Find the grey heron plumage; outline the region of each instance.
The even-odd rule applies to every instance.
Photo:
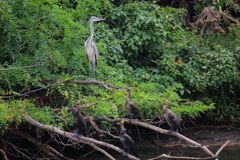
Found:
[[[94,31],[93,24],[92,26],[93,22],[102,21],[106,19],[95,17],[96,16],[91,16],[89,20],[89,24],[91,31],[90,36],[85,42],[85,51],[90,64],[91,69],[93,69],[94,71],[94,80],[95,78],[95,71],[96,67],[97,67],[98,56],[98,52],[97,47],[93,39]],[[90,70],[89,72],[89,78],[90,76]]]

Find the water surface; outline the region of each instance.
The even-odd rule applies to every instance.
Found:
[[[150,147],[144,148],[142,147],[137,150],[141,160],[145,160],[156,157],[164,153],[167,154],[172,153],[169,155],[174,156],[180,156],[199,157],[209,157],[204,151],[198,148],[192,147],[191,148],[179,147],[168,148],[162,147]],[[226,146],[222,151],[219,156],[219,160],[240,160],[240,147],[238,146],[230,147]],[[93,153],[81,158],[81,160],[109,160],[106,156],[101,153],[97,151],[93,152]],[[128,158],[112,150],[108,150],[107,152],[113,156],[116,160],[129,160]],[[219,146],[215,147],[209,147],[210,150],[214,153],[221,147]],[[74,157],[71,157],[76,160],[80,160],[81,155],[74,155]]]

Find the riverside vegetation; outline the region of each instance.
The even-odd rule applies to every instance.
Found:
[[[89,64],[84,51],[84,43],[89,34],[88,18],[94,16],[106,18],[106,22],[93,24],[96,32],[94,36],[99,52],[98,66],[96,70],[96,79],[118,87],[129,88],[131,92],[131,100],[137,103],[141,119],[153,119],[158,115],[163,116],[162,107],[164,99],[169,99],[171,110],[181,119],[183,124],[188,124],[197,117],[203,117],[235,127],[240,121],[239,103],[239,86],[240,28],[237,17],[240,13],[239,4],[234,1],[224,0],[218,3],[199,0],[188,8],[176,8],[168,5],[147,1],[91,0],[87,1],[75,0],[45,0],[41,1],[27,0],[22,1],[16,0],[1,0],[0,5],[0,57],[0,124],[1,138],[0,143],[3,150],[9,155],[17,155],[13,148],[17,146],[19,152],[21,147],[13,143],[18,139],[12,137],[16,130],[32,135],[34,130],[40,138],[42,132],[25,125],[26,121],[25,115],[29,115],[34,119],[42,124],[54,126],[60,129],[73,132],[73,118],[69,109],[75,104],[76,100],[80,100],[82,104],[98,103],[90,107],[84,108],[85,116],[106,116],[114,119],[124,117],[127,112],[125,106],[126,93],[116,88],[110,89],[97,85],[75,83],[87,80]],[[112,123],[102,122],[97,125],[101,130],[112,132],[117,129]],[[20,156],[33,157],[31,153],[26,152]],[[13,152],[5,151],[9,146]],[[57,112],[53,112],[53,109],[61,109]],[[92,128],[92,135],[96,134]],[[188,24],[191,18],[192,24]]]

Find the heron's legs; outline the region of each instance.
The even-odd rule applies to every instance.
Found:
[[[91,68],[91,64],[89,70],[88,78],[89,82],[92,78],[94,82],[96,80],[95,77],[95,69]],[[94,78],[91,77],[92,75],[93,77]]]
[[[89,67],[88,74],[88,80],[90,80],[90,77],[91,67]]]
[[[93,75],[94,80],[93,78],[94,82],[96,79],[95,78],[95,74],[96,72],[94,68],[93,70],[94,76]]]

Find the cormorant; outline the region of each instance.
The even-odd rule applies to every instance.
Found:
[[[79,107],[80,103],[81,102],[77,101],[76,106],[72,113],[74,118],[74,124],[77,130],[77,132],[78,134],[73,135],[73,136],[78,138],[79,140],[81,136],[82,135],[86,136],[87,134],[87,123],[83,116],[79,113],[80,108]]]
[[[137,156],[135,157],[139,157],[139,156],[136,152],[136,151],[135,147],[134,142],[131,137],[127,134],[125,132],[124,124],[124,120],[122,120],[120,124],[121,124],[121,128],[120,133],[119,135],[120,139],[121,142],[124,147],[124,151],[123,149],[124,152],[126,148],[127,150],[127,154],[128,156],[129,152],[131,152],[135,155]]]
[[[177,114],[174,114],[171,110],[167,108],[167,104],[168,102],[166,99],[164,102],[163,111],[165,118],[167,122],[171,128],[172,129],[168,131],[168,133],[172,133],[172,131],[174,131],[178,132],[178,130],[180,127],[180,121],[176,115]]]
[[[127,88],[123,88],[120,90],[125,90],[127,93],[125,106],[126,106],[128,114],[127,115],[128,119],[129,117],[135,119],[140,119],[139,112],[139,110],[137,106],[134,102],[132,102],[130,98],[131,94],[131,91]]]

